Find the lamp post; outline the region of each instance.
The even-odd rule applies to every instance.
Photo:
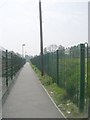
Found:
[[[24,57],[24,48],[25,44],[22,44],[22,57]]]

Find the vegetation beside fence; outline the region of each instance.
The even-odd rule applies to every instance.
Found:
[[[41,76],[41,72],[40,71],[36,66],[31,64],[32,67],[39,78],[41,82],[44,86],[48,92],[49,94],[52,98],[58,107],[64,114],[67,118],[82,118],[80,117],[84,118],[87,117],[87,114],[83,113],[80,113],[78,107],[76,106],[69,100],[67,92],[64,88],[60,88],[54,81],[52,78],[53,77],[51,77],[46,74],[43,75],[45,76]]]
[[[79,44],[81,45],[71,47],[71,48],[66,49],[62,48],[54,52],[50,52],[43,55],[44,61],[44,72],[50,76],[51,77],[52,77],[54,83],[56,83],[60,88],[64,89],[67,93],[67,95],[71,102],[72,102],[78,107],[81,112],[87,111],[88,103],[88,99],[87,94],[88,88],[87,69],[87,50],[87,46],[84,44]],[[32,64],[34,64],[41,72],[41,56],[37,56],[31,59]]]

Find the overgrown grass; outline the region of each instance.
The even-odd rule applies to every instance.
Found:
[[[88,60],[88,95],[90,98],[90,71],[89,73],[90,69],[90,57]]]
[[[79,117],[86,117],[86,115],[82,113],[80,113],[78,107],[75,106],[69,99],[69,97],[66,90],[63,88],[59,88],[61,87],[57,86],[56,82],[55,84],[54,81],[51,77],[46,74],[42,77],[41,74],[40,70],[34,65],[31,64],[33,69],[34,69],[35,72],[38,76],[41,82],[47,90],[50,95],[60,110],[65,114],[67,118],[72,118],[77,117],[81,118]]]

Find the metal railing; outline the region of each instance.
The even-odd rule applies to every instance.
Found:
[[[83,110],[87,109],[88,100],[87,95],[88,88],[87,87],[88,83],[88,79],[87,74],[88,74],[87,69],[87,46],[84,45],[86,44],[79,44],[79,45],[64,49],[64,48],[59,49],[55,52],[49,53],[43,55],[44,61],[44,72],[46,73],[53,78],[54,82],[56,82],[58,86],[64,88],[66,91],[69,97],[69,99],[79,107],[80,111],[85,111]],[[33,64],[41,70],[41,56],[37,56],[31,59],[32,64]]]
[[[25,64],[26,60],[19,55],[14,53],[15,52],[10,52],[7,50],[2,50],[2,96],[3,96],[7,89],[10,85],[13,79],[13,77],[14,79],[16,75],[22,66]]]

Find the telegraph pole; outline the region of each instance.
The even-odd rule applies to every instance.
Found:
[[[42,27],[42,18],[41,5],[41,0],[39,0],[39,10],[40,22],[40,41],[41,53],[41,76],[45,75],[44,74],[44,70],[43,61],[43,40]]]

